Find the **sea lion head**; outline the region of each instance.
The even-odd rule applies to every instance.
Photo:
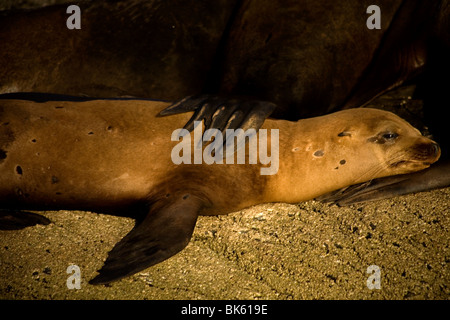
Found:
[[[413,172],[427,168],[440,157],[440,148],[435,142],[424,136],[416,129],[403,119],[388,111],[368,108],[354,108],[333,113],[319,117],[300,120],[290,125],[285,125],[280,132],[280,141],[290,141],[281,143],[279,172],[269,179],[265,187],[265,197],[271,201],[281,201],[294,203],[314,198],[322,194],[345,187],[378,178]]]
[[[358,152],[363,159],[367,158],[366,164],[374,161],[373,167],[367,172],[366,180],[382,176],[402,174],[413,172],[425,169],[438,160],[440,156],[440,148],[438,144],[432,140],[422,135],[420,131],[415,128],[406,121],[391,112],[375,109],[363,108],[342,111],[351,114],[351,120],[347,128],[336,134],[341,139],[353,140],[359,147]]]

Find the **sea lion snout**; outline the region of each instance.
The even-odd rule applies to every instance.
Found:
[[[431,164],[435,162],[439,159],[441,152],[440,146],[436,143],[436,142],[432,141],[430,142],[426,142],[418,144],[415,146],[413,151],[414,153],[414,160],[421,161],[423,161],[428,164]]]
[[[391,168],[408,168],[413,171],[421,170],[426,168],[437,161],[440,157],[441,151],[440,146],[436,142],[424,137],[422,137],[409,147],[410,148],[405,149],[403,156],[396,159],[396,161],[391,162],[389,166]]]

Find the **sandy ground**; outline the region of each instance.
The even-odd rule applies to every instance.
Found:
[[[264,204],[224,216],[200,217],[191,241],[185,250],[168,260],[133,276],[106,286],[94,286],[87,283],[102,265],[107,253],[135,225],[132,219],[92,213],[63,211],[43,213],[53,222],[49,225],[31,227],[16,231],[0,231],[0,299],[267,299],[450,299],[450,245],[450,188],[341,208],[313,201],[297,204]],[[421,103],[407,98],[408,92],[401,92],[400,96],[380,98],[373,106],[394,110],[420,128],[421,113],[415,109]],[[67,288],[67,267],[77,265],[81,271],[81,289]],[[380,289],[369,289],[367,267],[377,265],[380,271]],[[14,6],[6,0],[4,6]]]
[[[446,299],[450,298],[449,244],[450,228],[449,213],[450,188],[440,190],[348,207],[340,208],[311,201],[297,205],[281,204],[264,204],[224,216],[200,217],[191,241],[185,250],[168,260],[131,277],[105,286],[92,286],[87,283],[101,266],[109,250],[134,226],[131,219],[81,212],[49,212],[44,215],[53,221],[51,225],[31,227],[18,231],[0,231],[0,298],[5,299]],[[81,268],[81,289],[68,289],[66,282],[70,275],[66,273],[67,267],[74,264]],[[380,289],[368,289],[367,284],[367,269],[371,264],[380,267]]]

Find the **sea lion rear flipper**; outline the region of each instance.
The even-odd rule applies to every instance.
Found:
[[[159,116],[164,116],[182,113],[192,111],[196,111],[187,124],[183,127],[191,132],[194,128],[194,121],[200,121],[205,120],[205,130],[212,128],[218,129],[222,131],[226,129],[236,129],[240,128],[246,130],[251,128],[257,130],[261,127],[264,121],[277,107],[274,103],[263,101],[240,98],[228,98],[210,95],[199,95],[195,96],[190,96],[176,102],[160,112]]]
[[[182,250],[189,242],[195,226],[199,210],[202,204],[200,199],[192,195],[185,195],[172,202],[167,199],[159,200],[153,204],[144,220],[125,236],[109,253],[104,265],[97,276],[89,282],[92,284],[105,284],[133,274],[165,260]]]
[[[315,199],[323,202],[332,203],[342,206],[370,201],[390,198],[396,196],[412,193],[431,190],[444,187],[450,186],[450,160],[439,162],[425,170],[414,173],[375,179],[361,184],[355,185],[332,192],[321,196]]]
[[[46,225],[50,223],[50,220],[45,217],[35,213],[27,212],[23,211],[7,210],[0,210],[0,230],[18,230],[29,226],[33,226],[39,224]]]

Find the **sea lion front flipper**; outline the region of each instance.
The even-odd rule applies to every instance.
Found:
[[[165,260],[182,250],[189,242],[191,237],[197,220],[198,212],[202,205],[202,201],[193,195],[185,194],[184,196],[172,197],[177,199],[170,201],[170,199],[161,199],[151,205],[149,212],[142,222],[127,234],[109,253],[104,265],[97,276],[89,282],[92,284],[105,284],[133,274]]]
[[[0,230],[18,230],[29,226],[33,226],[37,224],[48,225],[51,221],[45,217],[38,214],[29,212],[12,210],[0,210]]]
[[[323,202],[336,204],[340,206],[344,206],[352,204],[384,199],[390,198],[396,196],[418,192],[431,190],[450,186],[450,160],[439,162],[425,170],[414,173],[376,179],[356,185],[341,189],[321,196],[315,199]]]
[[[199,95],[188,97],[176,102],[160,112],[159,116],[165,116],[192,111],[196,111],[187,124],[183,127],[191,132],[194,128],[194,121],[204,121],[205,130],[213,128],[223,131],[227,129],[236,129],[240,128],[244,130],[251,128],[257,130],[261,127],[264,121],[277,107],[274,103],[264,101],[254,100],[243,98],[231,98],[209,95]]]

